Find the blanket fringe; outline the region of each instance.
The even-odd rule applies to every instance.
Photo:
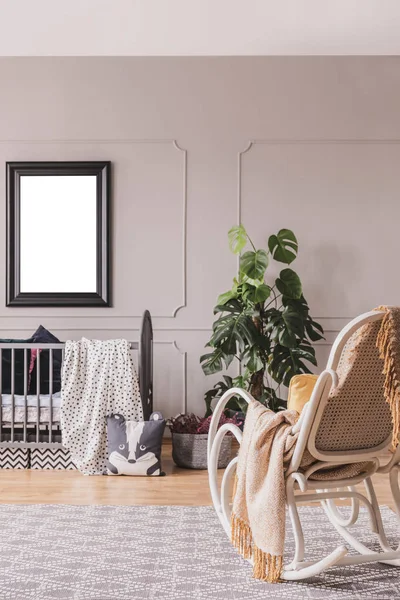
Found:
[[[270,583],[276,583],[280,581],[280,577],[283,565],[283,556],[275,556],[265,552],[260,549],[253,543],[251,530],[248,524],[242,519],[232,514],[231,519],[231,541],[233,545],[245,559],[253,558],[253,577],[260,580]]]
[[[392,312],[385,307],[379,307],[379,310],[387,310],[386,314],[383,319],[377,338],[376,344],[379,350],[380,357],[384,362],[383,374],[385,375],[384,388],[385,397],[391,409],[393,424],[393,431],[392,444],[393,448],[397,447],[399,441],[400,425],[400,383],[397,377],[396,368],[396,324]]]
[[[253,577],[269,583],[276,583],[280,581],[280,579],[282,568],[283,560],[282,556],[275,556],[265,552],[254,546],[253,557],[254,564],[253,569]]]
[[[252,557],[252,536],[250,526],[241,519],[232,515],[231,518],[231,541],[233,545],[244,558],[248,559]]]

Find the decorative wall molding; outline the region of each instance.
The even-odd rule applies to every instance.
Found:
[[[237,222],[239,226],[241,223],[242,199],[242,159],[243,155],[247,153],[252,147],[254,142],[250,140],[244,150],[240,151],[238,154],[238,160],[237,183]]]
[[[153,344],[160,345],[168,345],[173,347],[178,353],[181,357],[182,361],[181,365],[182,367],[182,382],[183,390],[181,404],[182,411],[180,412],[186,413],[188,410],[187,396],[188,384],[187,361],[187,351],[182,351],[175,340],[153,340]]]
[[[71,326],[69,327],[61,327],[53,325],[50,327],[55,331],[84,331],[88,332],[105,331],[141,331],[138,327],[78,327]],[[212,327],[178,327],[174,328],[164,327],[153,327],[153,331],[166,332],[212,332]],[[0,331],[27,331],[36,325],[31,326],[21,327],[4,327],[0,326]],[[336,333],[340,332],[342,328],[334,329],[324,329],[325,333]],[[345,324],[353,319],[349,318],[347,319]],[[322,318],[316,317],[318,321]]]
[[[241,225],[242,199],[242,158],[254,145],[342,145],[400,145],[400,138],[394,138],[390,139],[384,138],[331,138],[264,138],[262,139],[250,139],[244,149],[238,152],[237,189],[237,222]],[[329,317],[332,318],[343,318],[341,317]]]
[[[400,144],[400,138],[321,138],[263,138],[259,139],[256,138],[249,140],[247,148],[241,153],[245,153],[251,146],[256,144],[275,145],[331,145],[335,144],[352,145],[362,145],[366,144],[375,145],[382,145],[391,144],[396,145]]]
[[[251,150],[255,145],[269,145],[273,146],[284,145],[400,145],[400,138],[364,138],[285,138],[268,138],[258,139],[250,139],[244,149],[238,152],[237,165],[237,205],[236,209],[237,219],[237,223],[241,225],[242,209],[242,170],[243,156]],[[340,332],[345,325],[355,317],[351,316],[315,316],[314,319],[320,322],[324,329],[325,333],[331,333],[336,334]],[[319,342],[318,345],[331,346],[333,342]],[[326,326],[323,325],[326,321]]]
[[[182,357],[183,382],[183,393],[182,412],[187,414],[188,410],[187,383],[188,378],[187,361],[187,352],[180,349],[176,341],[173,342],[174,347],[179,353]]]
[[[172,314],[164,315],[153,314],[151,318],[175,319],[179,311],[187,306],[187,150],[180,147],[176,139],[121,139],[117,138],[99,139],[55,139],[0,139],[0,145],[15,144],[31,145],[35,144],[40,145],[65,144],[66,145],[90,145],[99,144],[108,145],[117,144],[121,145],[144,144],[172,144],[173,148],[182,154],[182,220],[183,224],[182,233],[182,298],[180,303],[173,309]],[[141,318],[142,315],[111,315],[107,318]],[[31,318],[31,315],[25,315],[7,314],[7,318]],[[69,318],[69,315],[57,315],[58,319]],[[86,315],[77,315],[72,318],[86,318]]]
[[[28,145],[33,144],[47,144],[49,145],[57,143],[64,144],[83,144],[81,145],[90,144],[124,144],[128,145],[133,144],[177,144],[177,149],[181,150],[174,138],[162,138],[158,139],[152,138],[145,138],[141,139],[137,138],[108,138],[100,139],[102,138],[94,139],[51,138],[41,139],[12,139],[0,138],[0,144],[24,144]]]
[[[179,311],[187,306],[187,151],[179,146],[176,140],[173,140],[174,148],[183,154],[183,207],[183,224],[182,247],[182,302],[174,310],[171,317],[175,319]],[[154,318],[158,317],[155,314]]]

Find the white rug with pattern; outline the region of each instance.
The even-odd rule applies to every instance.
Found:
[[[211,507],[143,506],[137,507],[43,505],[0,505],[1,534],[0,541],[0,600],[250,600],[311,598],[316,599],[357,599],[382,600],[400,598],[400,568],[376,564],[333,569],[307,582],[270,585],[252,579],[250,565],[239,557],[230,545]],[[304,507],[300,509],[311,557],[319,557],[341,542],[319,508]],[[383,508],[384,521],[391,543],[399,539],[400,529],[395,516],[389,509]],[[354,530],[362,530],[366,523],[364,512]],[[293,549],[293,537],[288,527],[287,550]],[[374,539],[364,529],[361,539],[368,544]]]

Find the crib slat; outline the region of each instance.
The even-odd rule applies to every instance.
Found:
[[[38,350],[36,360],[37,369],[36,370],[37,376],[36,385],[37,407],[37,412],[36,433],[36,442],[39,443],[40,437],[39,439],[40,431],[40,376],[40,353]]]
[[[15,409],[15,350],[14,347],[11,351],[11,437],[9,441],[14,442],[15,417],[14,413]]]
[[[51,444],[52,440],[53,414],[53,397],[52,399],[53,391],[53,349],[50,349],[49,352],[49,441]]]
[[[27,443],[27,429],[28,413],[27,391],[28,385],[28,375],[27,354],[27,350],[25,347],[24,352],[24,418],[23,441]]]

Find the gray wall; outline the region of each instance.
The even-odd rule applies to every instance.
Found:
[[[4,336],[26,336],[41,323],[64,339],[81,337],[137,337],[141,314],[146,307],[153,313],[155,331],[156,405],[169,416],[187,408],[203,412],[203,392],[213,383],[203,377],[198,360],[208,337],[216,295],[230,286],[237,260],[228,251],[226,233],[240,215],[256,243],[265,245],[268,235],[282,227],[293,228],[300,241],[300,257],[296,264],[313,312],[326,328],[326,341],[317,346],[322,367],[337,331],[354,315],[382,303],[399,304],[398,248],[400,205],[400,59],[394,58],[70,58],[0,59],[0,164],[8,160],[75,160],[108,159],[114,162],[113,211],[113,307],[108,309],[6,308],[4,300],[0,303],[0,333]],[[0,298],[4,299],[5,241],[0,248]],[[5,196],[1,192],[0,228],[5,239]]]

